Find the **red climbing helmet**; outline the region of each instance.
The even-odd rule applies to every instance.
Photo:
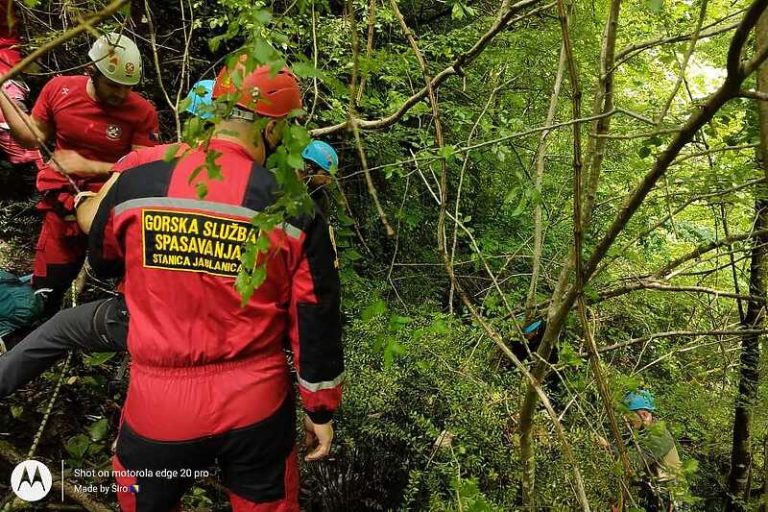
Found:
[[[246,65],[247,55],[243,54],[231,72],[225,65],[219,73],[213,91],[213,98],[235,93],[239,94],[236,104],[239,108],[264,116],[277,118],[287,116],[293,109],[302,109],[301,93],[298,81],[291,71],[286,67],[273,75],[269,66],[258,66],[249,73],[246,72]],[[239,88],[235,85],[232,75],[238,73],[243,77]]]

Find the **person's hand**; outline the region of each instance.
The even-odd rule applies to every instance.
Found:
[[[89,161],[73,150],[56,150],[53,154],[49,164],[51,168],[64,175],[73,175],[88,174],[89,171],[88,166]]]
[[[328,456],[333,438],[334,434],[332,421],[322,424],[314,424],[309,417],[304,415],[304,424],[305,434],[304,445],[308,450],[314,448],[305,458],[305,461],[312,461],[319,460]]]

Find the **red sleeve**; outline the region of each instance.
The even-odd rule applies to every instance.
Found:
[[[332,243],[328,226],[320,214],[316,215],[301,235],[299,263],[292,277],[291,290],[290,317],[291,323],[290,338],[303,406],[312,421],[319,424],[330,421],[341,400],[344,368],[341,332],[340,284],[335,250]]]
[[[128,153],[115,163],[111,171],[120,173],[132,168],[152,162],[169,158],[169,153],[172,149],[176,149],[174,156],[176,158],[180,157],[190,148],[187,144],[179,143],[174,144],[167,144],[135,150]]]
[[[135,150],[128,153],[118,160],[113,166],[112,171],[119,173],[142,164],[142,159],[139,153],[146,150]]]
[[[124,276],[124,255],[115,231],[114,221],[115,207],[119,202],[120,176],[112,186],[102,200],[92,222],[89,234],[89,241],[88,260],[95,274],[103,278]]]
[[[59,77],[55,77],[46,83],[40,93],[37,100],[34,105],[31,113],[33,117],[51,126],[55,124],[54,120],[53,107],[52,103],[53,93],[56,89],[59,81]]]
[[[152,104],[144,100],[146,106],[143,117],[138,123],[133,133],[132,146],[141,146],[150,147],[157,144],[159,139],[159,125],[157,112]]]

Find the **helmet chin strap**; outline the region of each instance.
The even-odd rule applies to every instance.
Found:
[[[240,107],[234,107],[229,118],[233,120],[240,120],[248,122],[252,122],[257,119],[257,115],[253,112],[239,108]]]
[[[234,106],[228,118],[230,120],[237,120],[247,122],[254,122],[259,117],[256,113]],[[261,135],[264,148],[264,164],[265,166],[269,157],[274,153],[276,148],[271,147],[263,130],[262,131]]]

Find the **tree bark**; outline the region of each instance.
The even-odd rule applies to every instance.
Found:
[[[746,497],[752,460],[751,430],[752,410],[756,401],[759,381],[760,337],[755,334],[747,334],[742,337],[739,368],[740,372],[739,388],[734,410],[733,439],[726,508],[726,512],[741,512],[747,509]],[[768,261],[768,251],[765,246],[768,236],[764,235],[755,236],[751,259],[749,294],[759,297],[766,297],[766,265]],[[768,126],[768,105],[764,102],[757,102],[760,131],[760,145],[758,149],[758,161],[764,173],[768,176]],[[754,230],[758,231],[768,227],[768,194],[764,185],[756,189],[755,208],[757,218]],[[761,328],[764,322],[764,302],[750,300],[747,305],[747,313],[742,325],[744,329]],[[768,47],[768,14],[764,13],[756,26],[758,54]],[[764,64],[757,69],[757,92],[768,92],[768,65]]]

